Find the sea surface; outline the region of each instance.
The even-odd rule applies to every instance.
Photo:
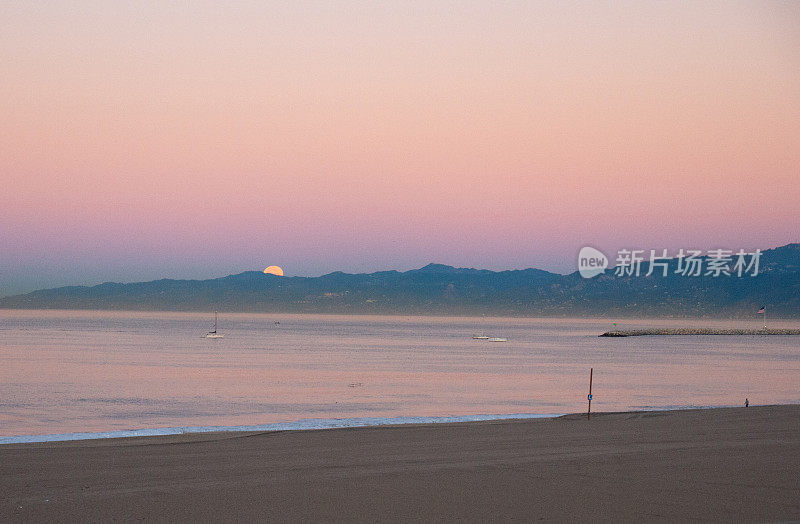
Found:
[[[216,430],[229,427],[266,430],[416,422],[474,420],[499,417],[550,415],[586,411],[590,369],[593,368],[592,411],[641,410],[742,405],[747,397],[752,404],[800,403],[800,336],[683,336],[598,338],[604,330],[661,327],[759,328],[760,321],[698,321],[653,319],[617,320],[617,327],[605,319],[552,319],[349,316],[220,313],[219,329],[224,339],[202,339],[213,323],[213,314],[144,312],[40,311],[0,310],[0,443],[6,442]],[[507,343],[472,339],[475,333],[507,338]],[[770,321],[770,327],[800,328],[798,321]]]

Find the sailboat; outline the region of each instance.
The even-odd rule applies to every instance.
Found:
[[[209,332],[204,335],[204,338],[222,338],[225,336],[224,335],[217,332],[217,311],[215,311],[215,315],[214,326],[213,330]]]

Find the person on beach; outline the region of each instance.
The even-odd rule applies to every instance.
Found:
[[[749,407],[749,400],[747,397],[745,400],[745,407]]]

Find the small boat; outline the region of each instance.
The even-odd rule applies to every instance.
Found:
[[[204,338],[216,339],[225,337],[224,336],[224,335],[217,332],[217,311],[215,311],[214,329],[204,335]]]
[[[485,335],[474,335],[473,334],[472,339],[479,340],[489,340],[490,337]]]
[[[488,338],[488,341],[491,342],[507,342],[507,338],[497,337],[491,337],[493,338]]]

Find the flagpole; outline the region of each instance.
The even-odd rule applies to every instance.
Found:
[[[767,327],[767,322],[766,320],[767,316],[766,309],[766,305],[764,308],[764,317],[763,319],[764,323],[763,327],[766,331]]]

